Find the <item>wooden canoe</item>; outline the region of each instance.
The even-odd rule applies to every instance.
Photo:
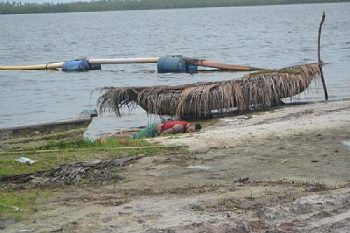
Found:
[[[14,149],[26,147],[26,148],[34,146],[41,146],[49,141],[66,140],[82,138],[85,132],[93,119],[93,117],[97,116],[97,112],[95,111],[83,111],[79,118],[67,120],[33,125],[5,128],[0,128],[0,149]]]

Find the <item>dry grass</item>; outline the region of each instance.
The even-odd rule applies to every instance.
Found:
[[[138,105],[145,109],[149,113],[160,115],[176,115],[188,117],[209,117],[212,110],[217,110],[223,114],[229,113],[234,110],[240,113],[248,111],[253,107],[256,109],[267,109],[272,106],[278,105],[281,98],[292,97],[304,91],[315,77],[319,76],[320,72],[319,68],[317,64],[305,64],[276,70],[265,70],[251,73],[238,80],[233,80],[217,82],[191,84],[176,86],[133,87],[107,87],[102,89],[103,93],[98,100],[99,110],[102,112],[107,110],[114,111],[119,117],[122,116],[121,108],[126,106],[130,109]]]

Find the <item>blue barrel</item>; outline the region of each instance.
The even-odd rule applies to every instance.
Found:
[[[198,66],[196,65],[190,64],[186,64],[186,72],[190,73],[194,73],[198,72]]]
[[[183,58],[183,57],[179,55],[177,56],[168,56],[160,57],[157,64],[158,73],[181,73],[186,72],[186,63]]]
[[[191,64],[187,63],[184,57],[180,55],[172,55],[168,56],[160,57],[157,64],[158,73],[194,73],[198,71],[198,66],[196,65]]]
[[[62,69],[62,71],[68,72],[73,71],[86,71],[90,70],[90,64],[85,60],[71,60],[73,61],[68,61],[64,62]]]

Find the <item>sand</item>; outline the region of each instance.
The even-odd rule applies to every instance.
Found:
[[[350,232],[350,146],[350,101],[336,101],[332,102],[282,107],[271,111],[220,119],[214,125],[206,127],[199,133],[156,138],[151,140],[166,145],[187,145],[191,153],[162,155],[144,158],[126,168],[118,168],[114,171],[122,178],[114,181],[67,186],[59,197],[42,198],[37,203],[39,211],[28,220],[5,225],[5,232],[74,232]]]

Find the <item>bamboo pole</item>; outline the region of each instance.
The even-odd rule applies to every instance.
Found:
[[[60,63],[49,63],[45,64],[31,65],[24,65],[6,66],[0,66],[0,70],[40,70],[55,69],[62,68],[63,66],[63,62],[58,62]]]
[[[159,57],[145,57],[143,58],[122,58],[104,59],[88,59],[88,62],[92,64],[123,64],[142,63],[157,63],[159,59]]]
[[[88,59],[88,62],[92,64],[122,64],[143,63],[157,63],[159,59],[159,57],[145,57],[143,58],[122,58],[102,59]],[[0,66],[0,70],[40,70],[55,69],[62,68],[64,63],[65,62],[61,62],[57,63],[40,64],[34,65],[24,65],[4,66]]]
[[[328,98],[328,94],[325,81],[323,74],[322,68],[323,64],[322,60],[321,62],[320,51],[320,46],[321,34],[322,26],[324,22],[325,18],[325,12],[323,12],[323,13],[319,29],[318,38],[318,65],[320,70],[322,82],[325,95],[325,99],[327,102]]]

